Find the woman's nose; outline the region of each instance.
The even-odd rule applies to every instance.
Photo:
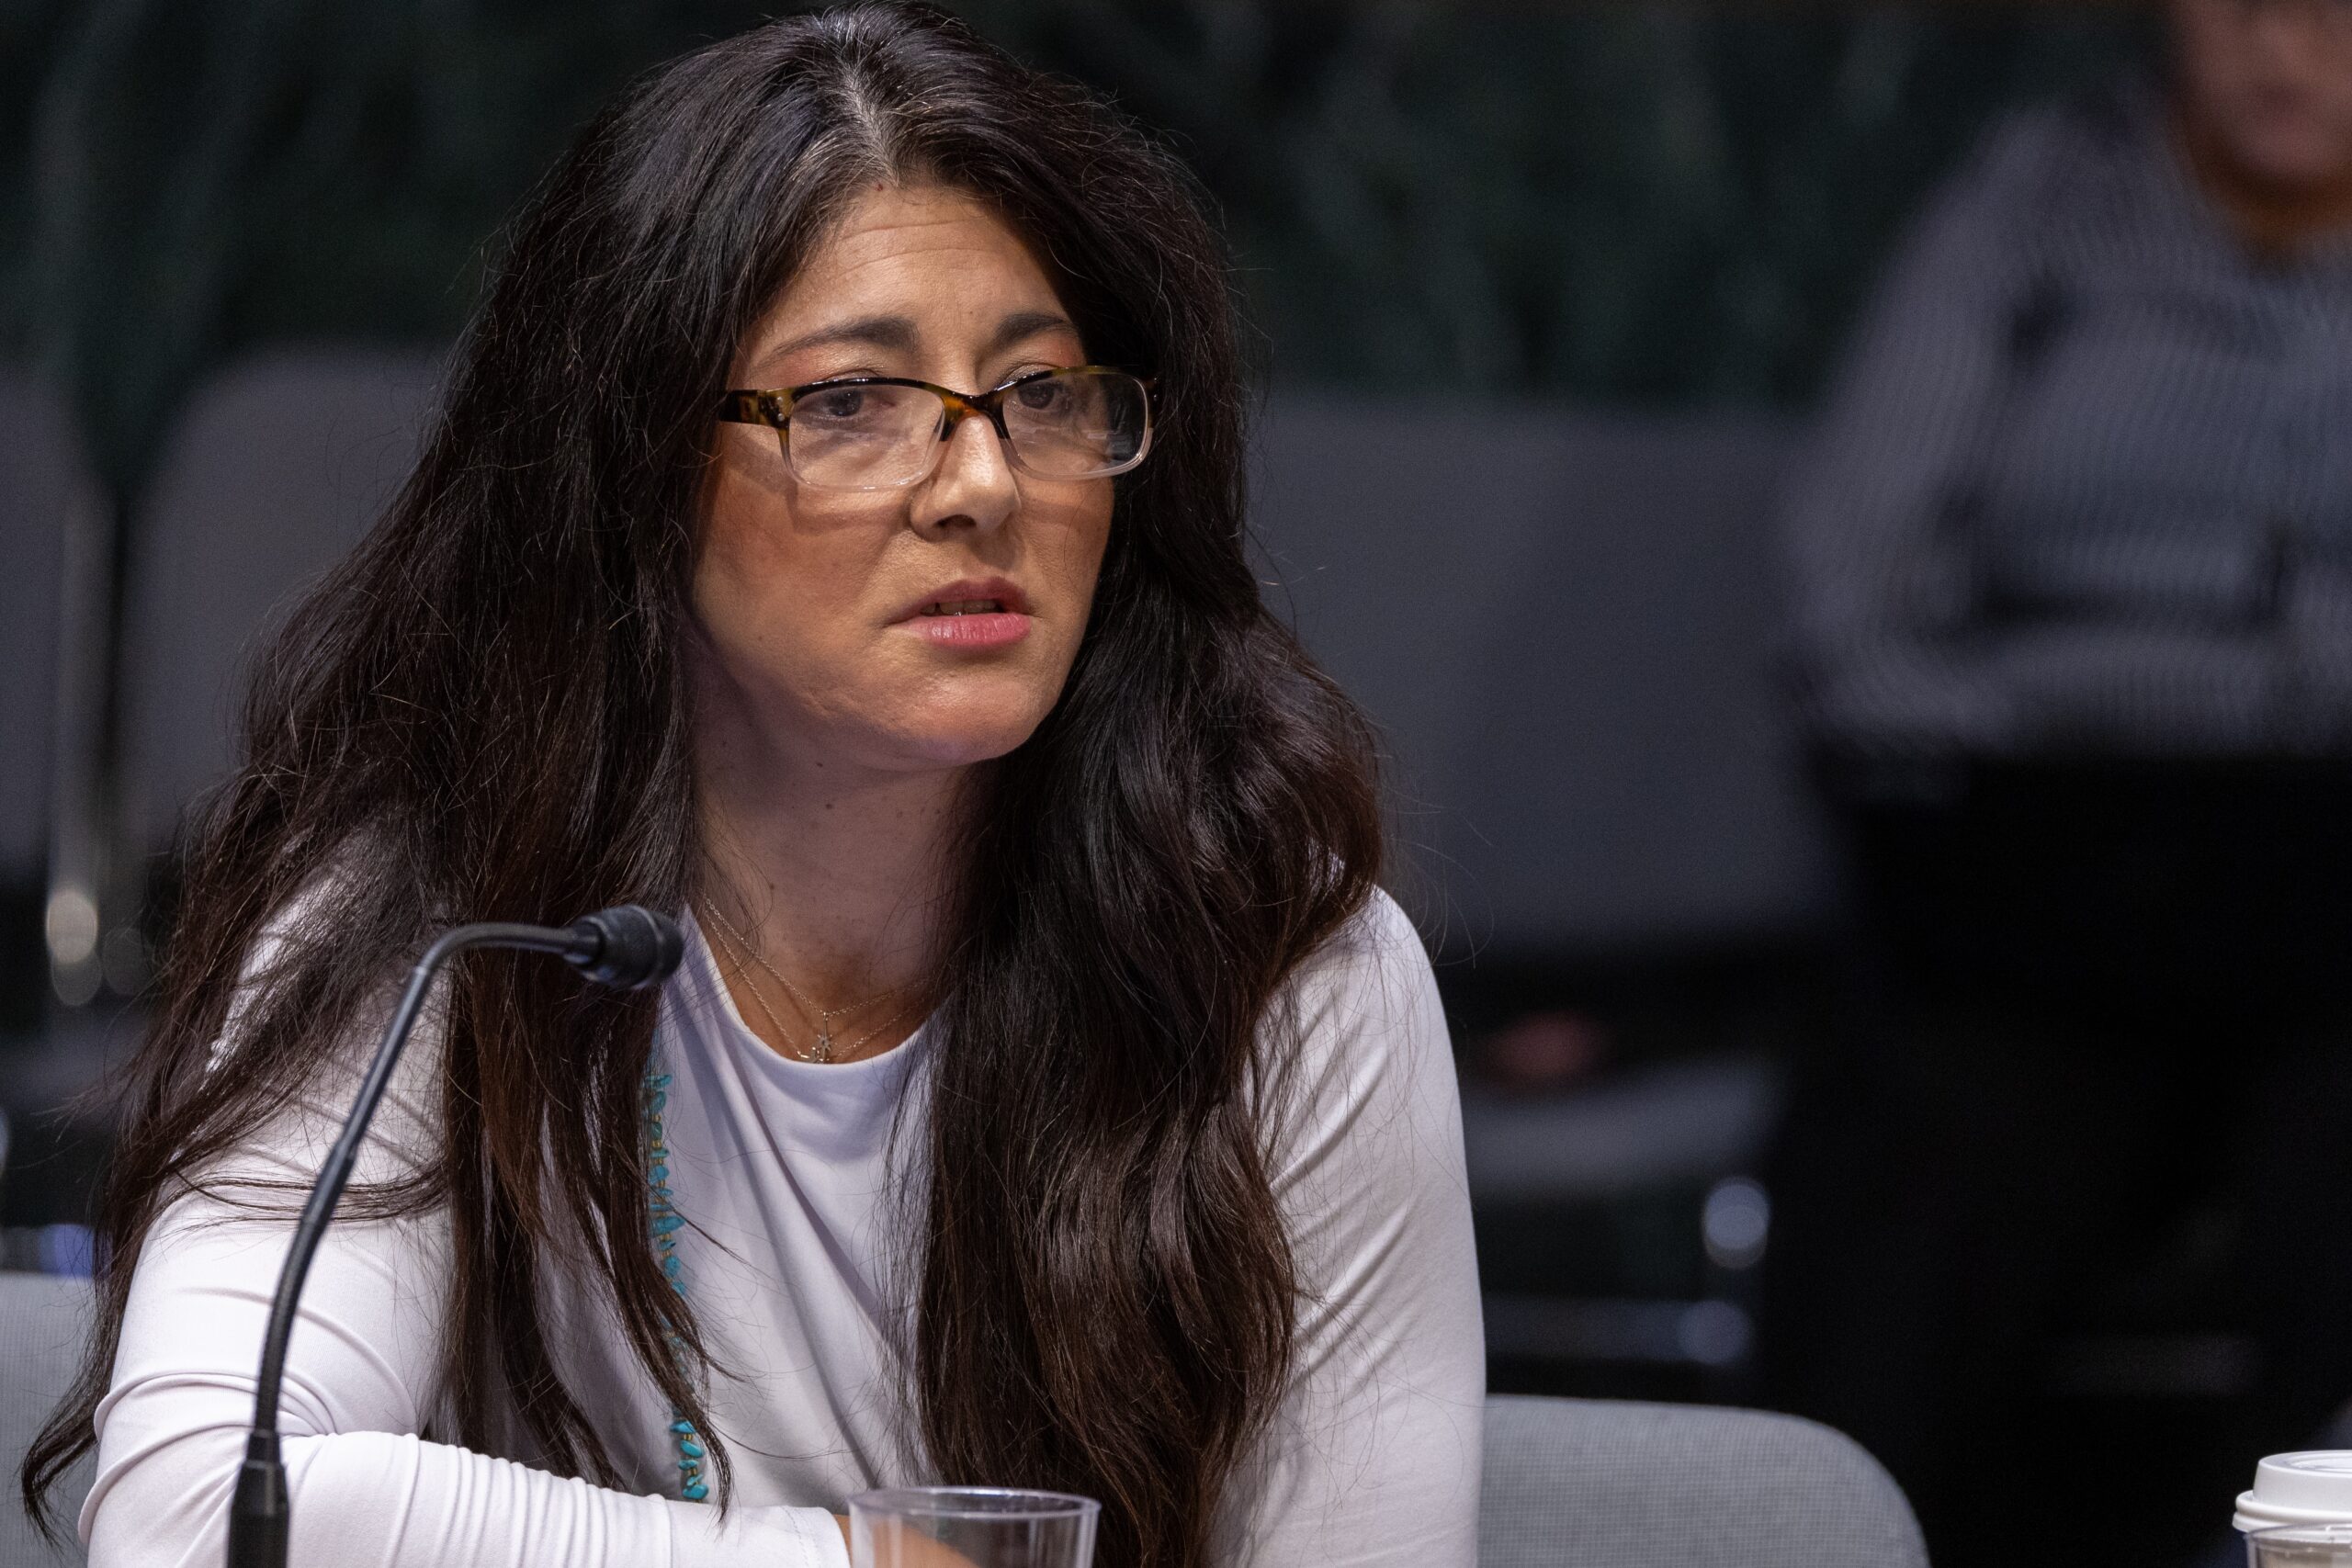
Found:
[[[915,521],[933,526],[951,525],[959,520],[985,529],[1004,522],[1019,502],[1018,484],[1002,441],[988,418],[977,415],[965,417],[949,434],[937,468],[923,487]]]

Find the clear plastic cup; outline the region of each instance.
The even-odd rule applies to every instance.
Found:
[[[2245,1533],[2248,1568],[2352,1568],[2352,1522],[2274,1525]]]
[[[912,1487],[871,1491],[848,1498],[852,1568],[1090,1568],[1100,1506],[1094,1500],[1073,1495],[987,1487]]]

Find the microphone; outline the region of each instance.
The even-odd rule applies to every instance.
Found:
[[[565,959],[593,983],[627,990],[655,985],[675,971],[683,956],[683,938],[675,921],[638,905],[621,905],[588,915],[566,929],[510,923],[479,923],[452,928],[434,942],[415,965],[335,1143],[327,1156],[294,1232],[271,1306],[258,1371],[253,1427],[232,1499],[226,1552],[227,1568],[286,1568],[290,1510],[277,1426],[280,1386],[295,1311],[310,1265],[353,1171],[356,1156],[436,972],[450,956],[475,948],[504,948],[551,953]]]
[[[667,978],[682,962],[684,939],[675,921],[636,904],[617,906],[582,918],[568,929],[569,942],[560,954],[593,982],[617,989],[639,989]]]

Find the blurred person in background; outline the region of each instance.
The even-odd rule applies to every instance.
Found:
[[[2018,1555],[2024,1532],[2027,1403],[2051,1382],[2052,1346],[2212,1213],[2203,1272],[2224,1286],[2212,1306],[2256,1348],[2225,1427],[2230,1465],[2308,1440],[2352,1387],[2352,0],[2173,0],[2168,76],[2016,117],[1933,201],[1869,310],[1787,511],[1805,715],[1822,773],[1851,833],[1865,984],[1859,1026],[1802,1074],[1784,1139],[1766,1361],[1780,1399],[1860,1437],[1905,1483],[1946,1568]]]

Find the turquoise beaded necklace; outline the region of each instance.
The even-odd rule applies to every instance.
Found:
[[[668,1152],[662,1119],[672,1076],[649,1069],[644,1080],[644,1111],[650,1222],[654,1247],[662,1274],[683,1302],[684,1295],[682,1261],[675,1253],[675,1237],[684,1220],[675,1210],[669,1184]],[[704,1472],[706,1452],[694,1424],[673,1406],[669,1428],[677,1449],[682,1496],[691,1502],[704,1502],[709,1494]],[[683,1362],[686,1352],[683,1341],[673,1332],[668,1337],[673,1356]]]

